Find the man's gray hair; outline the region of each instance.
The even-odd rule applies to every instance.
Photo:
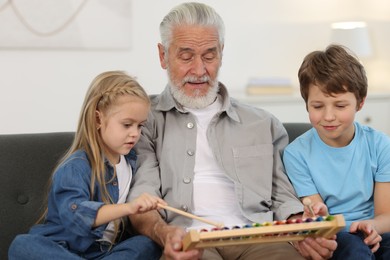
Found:
[[[219,15],[213,8],[202,3],[191,2],[187,2],[179,5],[175,7],[165,16],[160,24],[160,31],[161,43],[167,50],[172,38],[172,33],[173,29],[177,26],[184,25],[195,25],[215,27],[217,29],[219,36],[219,41],[222,47],[224,43],[224,38],[225,30],[224,23],[222,19]]]

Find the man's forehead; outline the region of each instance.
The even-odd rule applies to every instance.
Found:
[[[183,44],[192,44],[201,45],[207,43],[217,45],[219,44],[219,37],[217,28],[206,26],[191,26],[185,25],[183,26],[179,26],[175,27],[172,33],[172,42]]]

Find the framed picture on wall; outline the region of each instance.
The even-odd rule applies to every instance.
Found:
[[[13,48],[20,49],[55,49],[59,48],[72,49],[130,49],[131,45],[131,28],[132,24],[131,17],[131,0],[0,0],[0,48],[13,49]]]

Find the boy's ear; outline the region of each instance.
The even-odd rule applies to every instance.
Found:
[[[357,111],[359,111],[363,108],[365,101],[366,97],[364,97],[360,103],[357,108]]]

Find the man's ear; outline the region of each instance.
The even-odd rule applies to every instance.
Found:
[[[160,64],[163,69],[167,69],[167,63],[165,59],[166,52],[165,51],[165,47],[160,43],[158,44],[158,48],[159,54]]]
[[[222,65],[222,61],[223,59],[222,58],[223,56],[224,44],[222,44],[221,49],[221,55],[220,64],[220,68]]]
[[[365,96],[360,103],[357,108],[357,111],[359,111],[363,108],[366,98]]]

